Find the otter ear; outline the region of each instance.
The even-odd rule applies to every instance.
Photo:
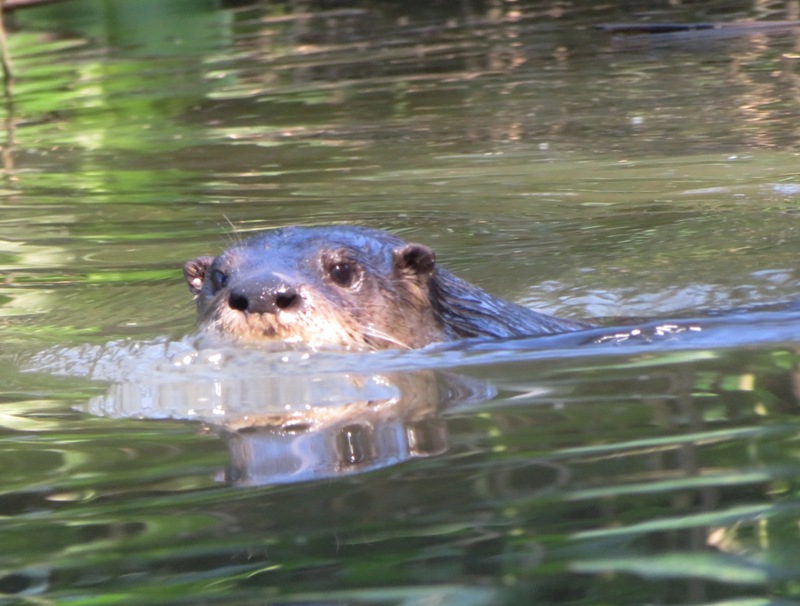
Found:
[[[419,275],[429,275],[433,270],[435,266],[435,253],[428,247],[421,244],[412,243],[394,250],[394,265],[397,270],[410,272]]]
[[[189,288],[193,295],[198,295],[202,287],[203,281],[206,271],[213,261],[214,258],[210,256],[202,256],[186,262],[183,267],[183,272]]]

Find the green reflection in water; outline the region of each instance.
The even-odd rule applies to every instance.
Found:
[[[107,386],[18,372],[17,360],[44,348],[188,333],[194,312],[179,273],[182,260],[221,250],[240,233],[284,223],[361,222],[435,245],[442,263],[489,289],[532,305],[579,316],[628,314],[667,315],[707,307],[776,300],[796,294],[797,107],[794,33],[716,41],[616,40],[590,29],[595,22],[640,19],[635,7],[533,2],[460,6],[372,3],[339,7],[286,3],[227,10],[215,2],[71,2],[18,13],[10,43],[19,74],[13,107],[5,104],[4,182],[0,191],[0,364],[2,411],[0,533],[5,543],[0,589],[20,599],[85,604],[348,602],[361,604],[634,603],[759,603],[797,599],[797,405],[794,344],[595,360],[487,361],[463,371],[498,388],[497,400],[447,412],[448,453],[323,482],[235,490],[219,481],[231,461],[224,439],[191,423],[90,417],[74,411]],[[655,11],[655,16],[680,20],[758,16],[750,3],[710,3]]]

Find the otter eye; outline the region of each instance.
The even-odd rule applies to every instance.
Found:
[[[221,289],[225,287],[228,281],[228,275],[220,269],[216,269],[211,272],[211,279],[212,285],[215,291]]]
[[[344,262],[332,264],[329,268],[329,274],[332,281],[341,286],[349,286],[352,284],[355,274],[355,272],[351,264]]]

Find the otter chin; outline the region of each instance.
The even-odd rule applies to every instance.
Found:
[[[562,333],[589,327],[587,323],[545,315],[491,295],[436,265],[434,252],[424,244],[410,243],[384,231],[354,226],[278,228],[241,241],[215,257],[201,256],[185,263],[183,271],[197,304],[201,328],[246,341],[276,340],[304,344],[313,348],[336,347],[358,350],[423,347],[430,344],[469,338],[504,338]]]

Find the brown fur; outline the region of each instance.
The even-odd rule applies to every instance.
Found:
[[[271,231],[234,245],[216,258],[199,257],[184,264],[184,275],[196,299],[202,327],[244,340],[270,339],[303,343],[315,347],[335,346],[350,349],[420,348],[431,343],[474,337],[508,337],[566,332],[589,326],[579,322],[547,316],[493,296],[436,266],[434,252],[422,244],[409,244],[388,233],[365,228],[336,226],[313,228],[290,227]]]

